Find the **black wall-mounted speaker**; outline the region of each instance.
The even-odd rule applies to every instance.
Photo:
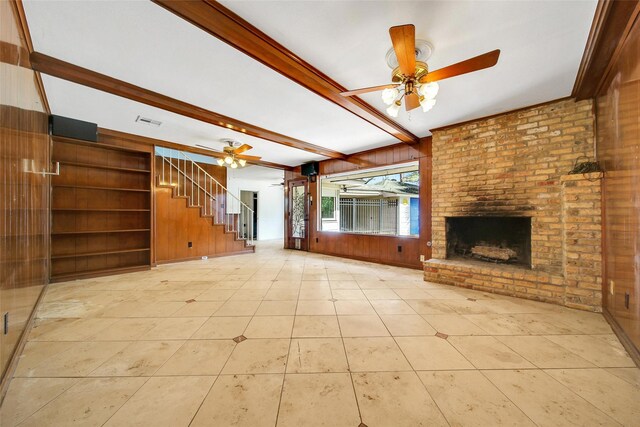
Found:
[[[319,174],[319,162],[310,162],[305,164],[301,165],[301,174],[304,176],[314,176]]]
[[[98,142],[98,135],[97,124],[69,118],[55,115],[51,115],[49,118],[50,135],[95,142]]]

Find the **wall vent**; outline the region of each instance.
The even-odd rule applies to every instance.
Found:
[[[158,127],[162,124],[162,122],[148,118],[138,115],[135,121],[136,122]]]

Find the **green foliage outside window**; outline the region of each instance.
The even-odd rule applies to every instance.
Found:
[[[327,196],[322,196],[321,201],[321,219],[335,219],[335,197]]]

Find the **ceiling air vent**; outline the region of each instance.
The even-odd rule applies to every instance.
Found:
[[[147,125],[159,127],[162,123],[162,122],[148,118],[140,116],[137,116],[137,117],[135,121],[140,123],[147,124]]]

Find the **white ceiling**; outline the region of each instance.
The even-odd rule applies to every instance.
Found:
[[[435,49],[429,64],[432,70],[498,48],[503,50],[497,67],[441,82],[437,105],[428,114],[416,109],[410,117],[403,111],[397,121],[419,137],[429,135],[429,129],[570,95],[595,10],[596,0],[581,1],[481,2],[442,1],[438,2],[282,1],[222,2],[228,7],[348,89],[388,83],[390,72],[383,57],[390,46],[388,27],[413,22],[417,37],[430,41]],[[399,142],[386,133],[349,112],[316,95],[149,1],[45,1],[25,0],[25,8],[35,50],[54,57],[285,135],[338,151],[351,153]],[[218,139],[232,137],[256,147],[247,154],[262,156],[266,161],[294,165],[324,157],[237,133],[47,76],[43,82],[53,113],[95,122],[98,126],[189,145],[202,144],[218,148]],[[164,122],[158,129],[133,123],[138,114]],[[385,111],[378,93],[362,96],[375,108]]]

